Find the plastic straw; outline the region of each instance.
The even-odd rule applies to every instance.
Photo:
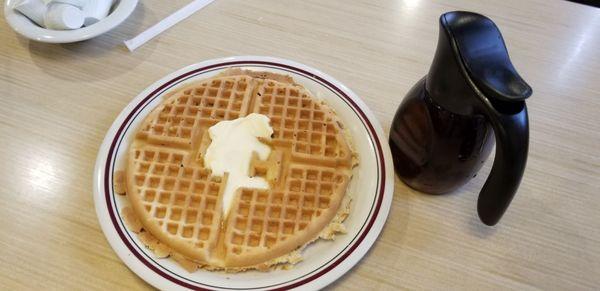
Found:
[[[162,20],[156,24],[144,31],[135,37],[131,39],[124,41],[125,44],[130,51],[134,51],[134,50],[164,31],[168,29],[179,22],[185,19],[197,11],[214,1],[215,0],[195,0],[180,9]]]

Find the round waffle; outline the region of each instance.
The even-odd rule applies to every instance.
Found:
[[[135,214],[146,231],[175,252],[197,263],[215,268],[251,268],[271,262],[314,240],[336,215],[346,191],[356,160],[340,122],[332,110],[287,76],[233,69],[209,80],[196,82],[173,92],[145,119],[130,147],[126,172],[127,194]],[[228,178],[215,176],[204,166],[203,157],[210,142],[208,128],[223,120],[230,120],[255,112],[268,116],[274,132],[271,140],[266,142],[273,148],[268,160],[253,159],[250,168],[251,175],[264,177],[271,186],[265,190],[242,188],[237,190],[229,213],[224,216],[221,197]]]

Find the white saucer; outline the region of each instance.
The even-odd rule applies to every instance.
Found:
[[[44,28],[37,25],[26,17],[12,8],[17,0],[6,0],[4,10],[4,15],[8,24],[18,33],[25,37],[36,41],[50,43],[68,43],[86,40],[107,32],[122,23],[134,10],[139,0],[119,0],[113,7],[110,14],[105,18],[98,22],[92,25],[73,30],[53,30]]]

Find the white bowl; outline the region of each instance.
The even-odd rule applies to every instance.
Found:
[[[16,32],[25,37],[37,41],[49,43],[68,43],[86,40],[95,37],[108,31],[114,28],[123,22],[134,10],[139,0],[121,0],[114,4],[109,15],[100,21],[92,25],[73,30],[53,30],[44,28],[39,26],[17,11],[12,8],[17,0],[8,0],[5,2],[4,13],[7,22]]]

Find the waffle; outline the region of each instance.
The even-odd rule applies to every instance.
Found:
[[[269,265],[319,237],[338,213],[357,159],[344,132],[342,124],[327,105],[311,96],[307,90],[293,81],[291,77],[269,73],[232,69],[211,79],[192,83],[169,94],[160,106],[153,110],[143,122],[130,146],[126,171],[126,190],[133,212],[141,224],[146,237],[150,235],[177,255],[212,269],[249,269]],[[251,176],[261,176],[269,182],[270,189],[257,189],[241,188],[237,190],[229,214],[222,213],[222,196],[227,180],[227,173],[222,177],[215,176],[204,166],[203,157],[210,142],[208,128],[222,120],[229,120],[245,116],[253,112],[268,115],[274,132],[271,140],[265,142],[273,148],[267,160],[261,160],[256,156],[252,159],[250,170]]]

